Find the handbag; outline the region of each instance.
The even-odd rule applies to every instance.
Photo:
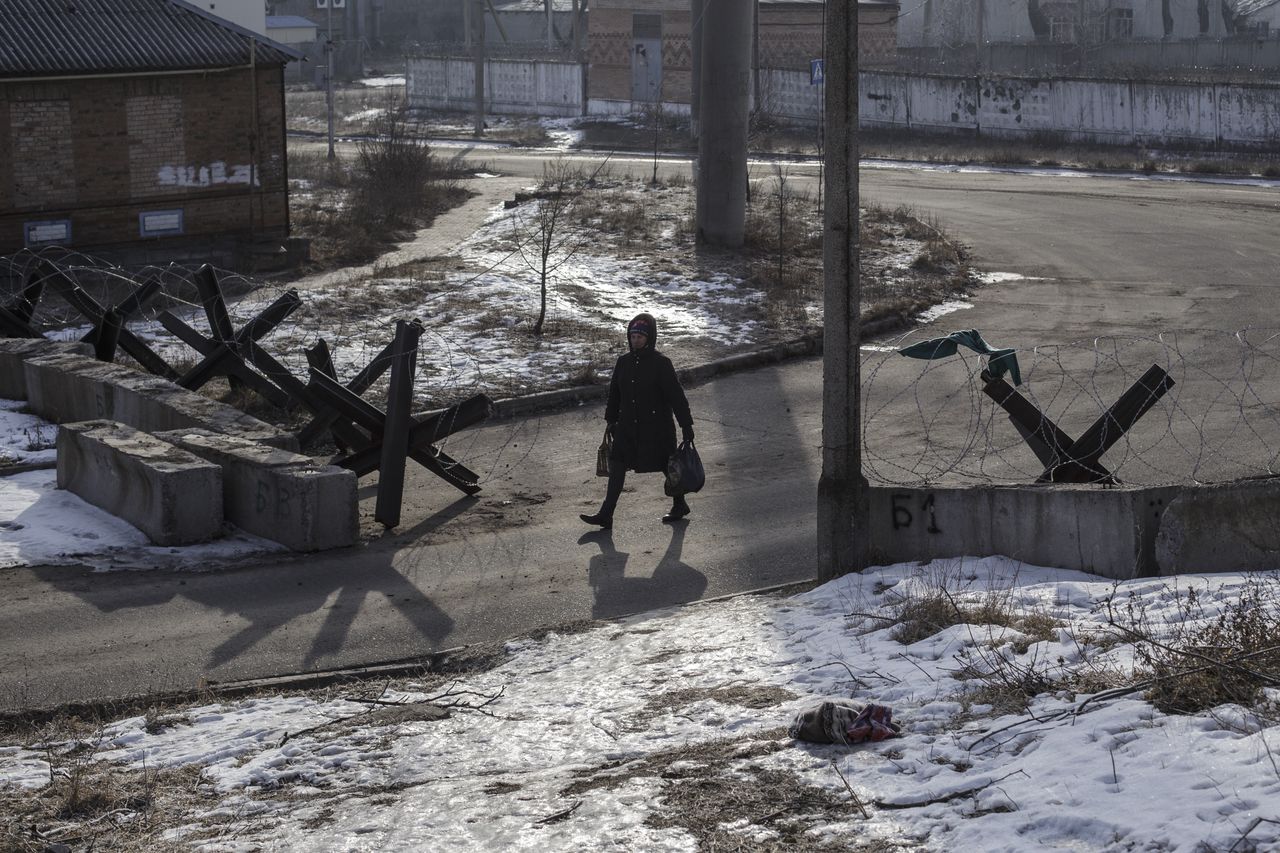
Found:
[[[599,447],[597,455],[596,475],[602,477],[608,477],[610,473],[609,468],[609,460],[612,444],[612,435],[606,427],[603,439]]]
[[[669,458],[663,490],[668,497],[675,497],[699,491],[705,485],[705,471],[699,455],[692,441],[683,441]]]

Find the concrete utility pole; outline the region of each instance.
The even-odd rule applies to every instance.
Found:
[[[326,73],[326,96],[328,149],[327,158],[331,161],[335,159],[333,82],[334,70],[334,42],[332,26],[332,0],[326,3],[327,15],[327,25],[325,48],[327,56]]]
[[[825,104],[827,135],[824,156],[826,198],[823,247],[824,257],[823,457],[817,504],[817,548],[819,580],[826,580],[851,571],[861,571],[867,564],[867,485],[861,471],[860,418],[860,326],[858,144],[858,26],[856,1],[838,0],[827,5],[825,52]]]
[[[554,29],[552,0],[544,0],[546,28],[546,41],[548,51],[554,49]]]
[[[700,140],[700,113],[702,74],[701,66],[703,55],[702,49],[704,0],[691,0],[691,92],[690,105],[691,133],[694,141]]]
[[[747,142],[751,63],[753,4],[711,0],[703,4],[703,33],[702,46],[700,116],[696,217],[698,241],[733,248],[740,247],[744,241],[747,182]]]
[[[474,52],[474,98],[475,102],[474,133],[475,137],[482,137],[484,132],[485,60],[485,21],[483,0],[475,0],[471,18],[474,34],[473,42]]]

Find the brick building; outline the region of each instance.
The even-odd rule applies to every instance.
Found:
[[[590,0],[587,57],[590,64],[588,95],[592,112],[630,111],[632,104],[659,101],[668,106],[689,104],[691,87],[691,0]],[[758,0],[754,51],[756,68],[808,70],[811,60],[823,57],[825,0]],[[859,0],[859,60],[861,68],[892,65],[896,58],[896,23],[899,4],[894,0]]]
[[[289,232],[282,69],[300,54],[179,0],[24,0],[0,7],[0,132],[0,254],[52,244],[94,251],[113,248],[158,254],[185,246],[237,251],[262,240],[281,242]]]

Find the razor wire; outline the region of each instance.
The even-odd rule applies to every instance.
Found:
[[[1280,329],[1248,328],[1239,330],[1175,329],[1147,335],[1099,335],[1060,342],[1001,336],[999,330],[983,330],[1000,344],[1016,348],[1024,382],[1016,390],[1070,434],[1079,434],[1106,412],[1121,394],[1153,364],[1163,368],[1175,384],[1101,459],[1123,484],[1148,486],[1219,482],[1276,475],[1280,466]],[[438,409],[480,392],[500,397],[574,384],[562,375],[510,375],[512,336],[497,333],[505,319],[495,318],[490,333],[470,327],[449,332],[465,313],[489,310],[464,291],[496,271],[501,251],[478,272],[392,275],[330,280],[324,286],[304,291],[301,309],[261,340],[287,368],[304,381],[310,371],[303,351],[323,338],[332,349],[339,379],[344,381],[375,359],[391,339],[396,318],[421,316],[428,321],[420,344],[415,406]],[[898,356],[899,348],[937,334],[936,330],[920,329],[862,348],[862,460],[865,476],[874,483],[906,486],[1027,484],[1039,478],[1044,467],[1002,410],[981,388],[985,357],[963,351],[947,360],[923,361]],[[205,328],[204,307],[192,282],[196,265],[168,264],[125,269],[73,250],[44,248],[0,258],[0,302],[9,303],[40,271],[40,261],[49,261],[104,306],[114,304],[148,280],[160,281],[160,294],[129,320],[128,328],[176,367],[193,366],[201,356],[164,329],[156,318],[167,309],[197,328]],[[292,287],[290,282],[217,271],[237,329]],[[49,294],[38,304],[36,321],[53,339],[76,340],[88,333],[82,317],[69,304]],[[526,440],[517,454],[478,443],[474,433],[462,432],[451,439],[491,461],[486,479],[534,445]],[[619,348],[622,342],[602,338],[598,346]],[[385,394],[386,376],[369,393]]]
[[[304,383],[311,370],[304,351],[322,339],[329,345],[339,380],[345,382],[380,356],[393,337],[396,320],[419,315],[428,321],[418,347],[418,366],[414,390],[415,409],[441,409],[481,392],[500,398],[559,386],[564,377],[546,377],[526,383],[512,377],[484,355],[487,349],[504,341],[448,332],[455,318],[450,302],[469,285],[496,271],[493,265],[465,275],[444,275],[435,281],[413,276],[380,275],[331,279],[322,287],[303,289],[299,308],[258,342]],[[78,341],[93,329],[84,316],[48,285],[55,275],[65,276],[104,308],[122,301],[146,282],[159,281],[157,295],[127,319],[127,328],[181,374],[204,357],[162,326],[158,318],[166,310],[194,328],[209,330],[204,304],[194,283],[197,270],[206,265],[173,263],[123,267],[85,253],[55,246],[0,257],[0,304],[12,304],[31,283],[46,284],[31,323],[49,340]],[[212,267],[220,284],[233,327],[240,329],[266,307],[288,292],[297,282],[265,279]],[[460,447],[469,461],[486,465],[481,482],[498,477],[502,468],[520,465],[537,443],[520,439],[523,429],[513,425],[505,439],[492,448],[477,442],[474,431],[464,431],[434,442],[439,448]],[[384,399],[390,375],[384,373],[364,395],[375,400]],[[499,262],[518,251],[518,247],[497,255]],[[131,364],[130,356],[119,351],[116,359]]]
[[[1175,329],[1148,335],[1105,335],[1055,343],[999,339],[1000,346],[1015,346],[1023,377],[1018,392],[1069,434],[1080,434],[1096,421],[1153,364],[1168,373],[1175,383],[1102,457],[1102,461],[1124,485],[1149,486],[1220,482],[1277,475],[1280,464],[1280,329],[1249,328],[1240,330]],[[896,350],[938,333],[920,329],[863,349],[863,470],[870,481],[890,485],[1010,485],[1036,482],[1045,468],[1001,407],[982,391],[986,357],[964,351],[945,360],[923,361],[901,357]]]

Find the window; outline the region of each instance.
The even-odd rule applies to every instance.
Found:
[[[1074,20],[1056,17],[1050,18],[1050,41],[1057,43],[1071,43],[1075,41],[1075,24]]]
[[[662,35],[662,16],[651,14],[633,14],[633,39],[660,39]]]
[[[1107,29],[1106,36],[1108,40],[1130,40],[1133,36],[1133,9],[1119,8],[1109,10],[1107,21]]]

